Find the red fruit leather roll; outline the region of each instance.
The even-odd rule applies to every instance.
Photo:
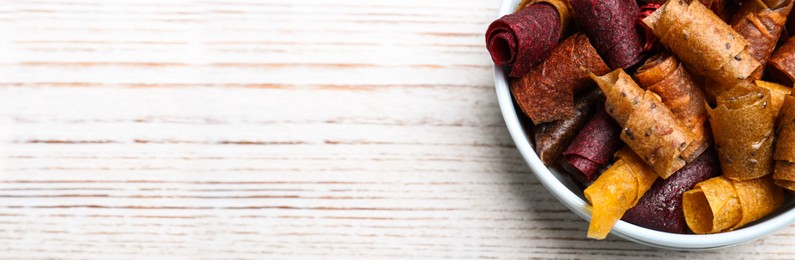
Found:
[[[528,6],[516,13],[507,15],[491,23],[486,32],[486,45],[495,64],[502,66],[513,66],[509,77],[521,77],[531,70],[534,66],[548,56],[561,37],[561,28],[560,17],[557,10],[553,5],[545,3],[539,3]]]
[[[682,205],[682,194],[691,189],[698,183],[717,176],[721,174],[719,163],[714,149],[709,149],[704,152],[695,160],[689,163],[669,178],[665,179],[658,178],[652,186],[639,201],[636,206],[627,211],[622,218],[622,220],[644,227],[660,231],[674,233],[687,233],[687,225],[684,216]]]
[[[592,41],[597,51],[605,60],[610,69],[627,68],[639,62],[642,58],[641,54],[644,46],[644,38],[636,26],[640,8],[635,0],[571,0],[570,2],[576,21]]]
[[[587,123],[564,152],[562,153],[567,162],[573,167],[570,172],[576,180],[587,186],[595,180],[596,174],[604,165],[610,162],[613,156],[621,147],[620,136],[621,128],[605,111],[603,106],[599,106],[593,116]]]
[[[557,45],[548,58],[519,79],[512,79],[510,83],[511,91],[517,103],[525,114],[536,124],[563,119],[574,115],[574,94],[594,86],[587,73],[580,69],[582,67],[595,73],[603,74],[610,71],[591,44],[587,36],[581,33],[576,33]]]

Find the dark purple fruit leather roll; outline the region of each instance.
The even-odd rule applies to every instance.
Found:
[[[591,40],[595,48],[611,69],[627,68],[639,62],[642,58],[641,54],[645,43],[637,20],[640,10],[638,3],[634,0],[571,0],[570,2],[577,23]]]
[[[622,220],[644,227],[660,231],[674,233],[687,233],[687,228],[682,207],[682,194],[691,189],[698,183],[720,175],[721,173],[720,167],[715,150],[711,146],[696,159],[686,165],[667,179],[658,179],[640,200],[637,205],[626,212],[622,218]]]

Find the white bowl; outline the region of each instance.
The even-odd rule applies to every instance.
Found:
[[[737,230],[723,233],[704,235],[678,234],[656,231],[619,220],[615,225],[610,233],[631,241],[659,248],[681,250],[699,250],[712,249],[730,246],[754,240],[783,229],[795,221],[795,202],[791,200],[786,202],[782,209],[769,216],[750,225]],[[585,200],[581,190],[576,186],[567,173],[559,169],[546,167],[535,152],[529,138],[525,132],[517,114],[522,112],[515,107],[509,88],[507,76],[504,72],[502,67],[494,65],[494,73],[496,92],[501,111],[509,131],[518,149],[533,172],[543,185],[562,203],[573,212],[587,221],[591,219],[591,207]],[[518,4],[520,0],[503,0],[499,13],[499,17],[512,12]],[[586,237],[585,232],[581,236]]]

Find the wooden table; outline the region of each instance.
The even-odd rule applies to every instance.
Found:
[[[690,253],[658,250],[612,237],[604,241],[585,240],[587,223],[562,206],[534,177],[515,148],[499,113],[493,88],[491,64],[484,47],[484,30],[496,16],[499,1],[433,1],[281,0],[126,1],[59,0],[53,1],[5,1],[0,4],[0,168],[0,258],[293,258],[317,257],[340,258],[522,258],[643,257],[732,258],[736,257],[795,258],[795,225],[759,241],[718,251]]]

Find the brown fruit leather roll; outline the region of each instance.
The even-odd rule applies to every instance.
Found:
[[[690,5],[683,1],[668,1],[651,15],[642,21],[651,28],[655,35],[660,38],[660,42],[666,46],[684,63],[693,68],[695,72],[708,77],[715,81],[716,86],[704,86],[726,89],[730,89],[742,82],[750,81],[752,74],[760,67],[760,63],[754,59],[748,51],[748,42],[721,19],[699,2],[694,0]]]
[[[765,72],[768,75],[777,82],[786,86],[792,86],[795,81],[795,37],[791,37],[781,46],[774,52],[768,61],[768,65]]]
[[[554,6],[547,4],[534,4],[513,14],[506,15],[490,24],[485,35],[486,45],[495,64],[502,66],[513,66],[509,77],[520,77],[527,73],[537,64],[547,57],[560,39],[561,27],[559,15]]]
[[[717,98],[717,108],[708,110],[713,136],[724,176],[736,180],[748,180],[765,176],[773,171],[773,142],[775,137],[774,126],[773,108],[769,90],[753,85],[736,87]]]
[[[747,0],[735,15],[732,21],[732,28],[745,39],[749,42],[748,51],[763,67],[767,62],[767,60],[775,48],[793,4],[793,0],[783,0],[776,1],[770,0],[771,6],[760,0]],[[757,70],[752,79],[760,79],[762,75],[762,70]]]
[[[776,184],[790,190],[795,190],[795,97],[787,95],[781,110],[781,115],[778,122],[777,135],[774,158],[776,162],[773,178]]]
[[[635,0],[570,0],[571,6],[575,14],[575,20],[592,41],[596,49],[611,69],[622,68],[627,68],[639,62],[642,58],[641,54],[644,44],[644,39],[637,27],[637,17],[640,12],[640,8]]]
[[[537,66],[531,71],[519,79],[511,79],[510,85],[512,93],[518,104],[525,114],[536,124],[557,120],[572,116],[574,112],[574,94],[593,86],[593,82],[588,78],[588,74],[579,68],[582,67],[595,73],[606,73],[610,70],[591,45],[587,36],[581,33],[576,33],[559,44],[546,60]]]
[[[620,136],[621,128],[604,110],[603,106],[599,106],[596,110],[594,114],[563,153],[563,156],[573,168],[570,172],[576,180],[587,186],[595,180],[595,176],[598,171],[610,161],[614,153],[621,147]]]
[[[662,102],[660,97],[650,91],[643,91],[622,69],[618,69],[602,76],[590,75],[605,94],[606,98],[605,106],[607,111],[623,128],[620,139],[637,154],[662,178],[667,178],[687,163],[681,154],[694,139],[694,135]]]
[[[604,101],[604,96],[600,90],[595,89],[578,98],[574,111],[574,115],[570,117],[556,121],[537,125],[535,129],[536,152],[546,165],[553,165],[562,154],[562,153],[588,121],[594,111],[597,104]]]
[[[684,216],[682,206],[682,196],[684,192],[691,189],[698,183],[721,174],[720,167],[714,149],[709,149],[704,152],[695,160],[687,164],[668,179],[657,179],[653,185],[639,201],[636,206],[627,211],[622,218],[622,220],[641,226],[659,231],[683,234],[687,232],[687,225]]]
[[[674,114],[694,135],[694,141],[681,153],[685,160],[689,162],[695,160],[709,145],[711,141],[711,131],[708,126],[707,121],[706,100],[705,96],[689,74],[674,56],[668,53],[663,53],[650,57],[637,71],[635,76],[640,86],[657,94],[661,97],[663,102]]]

